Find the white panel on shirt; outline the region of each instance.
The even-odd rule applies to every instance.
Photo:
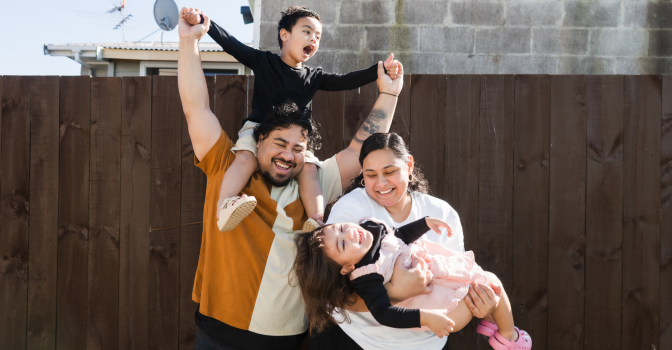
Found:
[[[393,220],[385,208],[374,201],[371,197],[366,194],[365,189],[359,188],[340,199],[333,207],[327,223],[358,222],[363,217],[374,217],[385,222],[390,226],[399,227],[407,224],[426,216],[443,219],[450,225],[453,231],[453,236],[449,238],[445,233],[439,235],[430,230],[420,238],[437,243],[449,249],[457,251],[464,251],[464,242],[462,229],[458,214],[449,204],[442,200],[429,195],[413,192],[411,213],[404,222],[398,223]],[[338,324],[348,336],[364,349],[382,349],[386,350],[417,349],[442,349],[448,337],[438,338],[432,331],[420,332],[407,329],[390,328],[379,324],[369,312],[349,312],[351,323],[345,322]],[[339,314],[333,314],[337,321],[341,321]]]

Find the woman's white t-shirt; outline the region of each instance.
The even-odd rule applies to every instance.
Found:
[[[442,219],[450,225],[453,231],[453,236],[449,238],[444,231],[442,236],[430,231],[420,238],[437,243],[451,250],[463,252],[464,246],[463,233],[458,214],[449,204],[442,200],[425,194],[412,192],[412,206],[410,214],[404,222],[397,223],[391,217],[385,208],[373,200],[363,188],[359,188],[344,196],[335,203],[328,218],[327,224],[349,222],[358,223],[361,218],[373,217],[386,222],[389,226],[399,227],[427,216]],[[379,324],[373,317],[370,312],[349,312],[350,323],[346,322],[338,323],[344,332],[360,346],[364,349],[383,349],[387,350],[408,349],[443,349],[448,337],[439,338],[431,331],[421,332],[405,329],[390,328]],[[339,314],[333,314],[337,322],[343,321]]]

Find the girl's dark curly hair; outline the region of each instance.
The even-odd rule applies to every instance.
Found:
[[[255,140],[259,141],[260,137],[265,138],[274,130],[286,129],[293,125],[303,128],[305,137],[307,142],[307,150],[314,151],[319,150],[322,145],[321,135],[319,133],[320,125],[312,119],[312,111],[307,108],[299,108],[293,101],[287,101],[281,105],[276,107],[275,106],[272,112],[268,115],[264,121],[256,126],[253,133]]]
[[[327,225],[310,232],[296,234],[294,239],[297,250],[296,258],[290,276],[290,285],[299,286],[306,306],[306,311],[310,324],[310,335],[319,333],[331,324],[335,323],[332,313],[338,308],[343,320],[349,322],[348,316],[343,307],[355,304],[350,298],[354,291],[350,283],[349,276],[340,274],[342,267],[326,255],[324,248],[324,238],[323,229],[333,225]]]
[[[372,152],[377,150],[384,149],[392,151],[396,157],[407,162],[411,156],[402,137],[392,131],[391,133],[375,133],[366,139],[363,143],[359,158],[360,165],[363,166],[364,159]],[[412,174],[413,180],[409,182],[408,187],[411,191],[427,194],[430,194],[429,186],[418,164],[414,163]],[[363,178],[363,173],[360,173],[346,188],[343,194],[344,195],[358,188],[363,188],[361,181]]]
[[[305,17],[311,17],[321,21],[319,14],[311,10],[305,6],[295,6],[291,6],[281,13],[281,18],[278,24],[278,33],[277,37],[280,48],[282,49],[283,45],[280,35],[280,31],[284,29],[289,32],[291,32],[298,19]]]

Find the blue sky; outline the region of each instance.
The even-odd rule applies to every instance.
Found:
[[[45,56],[43,52],[43,44],[122,42],[122,31],[113,29],[121,19],[120,14],[109,14],[105,12],[114,5],[120,5],[122,0],[68,0],[64,1],[42,0],[19,0],[4,5],[5,15],[0,23],[0,75],[80,75],[80,65],[72,60],[64,57]],[[249,6],[248,0],[175,0],[179,8],[187,6],[199,8],[241,41],[247,43],[253,42],[253,24],[244,25],[240,11],[240,6]],[[126,15],[133,15],[126,24],[125,33],[125,41],[136,41],[158,29],[153,16],[153,7],[155,0],[126,0]],[[164,34],[164,41],[178,41],[177,28]],[[143,41],[160,40],[159,32]],[[202,41],[212,42],[207,34]]]

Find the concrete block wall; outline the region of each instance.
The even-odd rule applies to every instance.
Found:
[[[407,73],[416,74],[672,74],[672,2],[668,0],[547,0],[498,0],[296,0],[261,0],[260,49],[279,52],[277,41],[277,24],[281,11],[293,4],[306,5],[321,15],[324,29],[319,51],[307,64],[322,67],[327,71],[344,73],[369,66],[379,60],[383,60],[390,51],[403,63]]]

